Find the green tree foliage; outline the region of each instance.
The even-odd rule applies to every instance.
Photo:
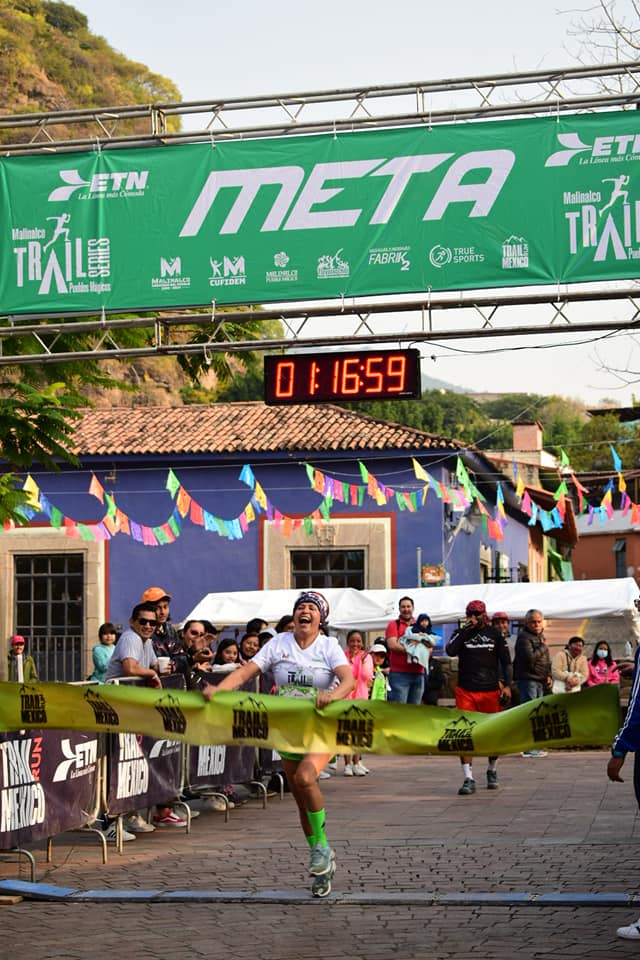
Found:
[[[88,20],[86,16],[69,4],[62,2],[47,2],[43,0],[42,6],[46,21],[52,26],[67,34],[72,34],[82,29],[88,30]]]
[[[0,456],[12,469],[0,475],[0,524],[12,520],[18,523],[24,521],[20,509],[28,499],[15,472],[29,470],[35,462],[48,469],[58,469],[60,461],[73,464],[78,462],[73,450],[73,422],[79,416],[74,399],[69,396],[62,384],[52,384],[40,391],[27,384],[18,384],[11,388],[0,400]]]
[[[425,391],[419,400],[390,400],[348,404],[351,408],[381,419],[406,425],[423,431],[469,443],[480,444],[492,429],[491,419],[484,413],[481,405],[475,400],[463,394],[435,390]]]
[[[593,417],[583,426],[579,442],[574,444],[568,443],[565,449],[575,470],[580,471],[599,471],[613,473],[613,464],[611,446],[615,448],[625,467],[636,466],[640,460],[640,430],[637,425],[621,423],[618,416],[614,413],[604,415]]]
[[[106,40],[90,33],[86,16],[68,3],[43,0],[0,0],[0,111],[5,114],[55,111],[180,101],[180,93],[172,81],[153,72],[143,65],[129,60],[111,47]],[[51,125],[53,138],[95,136],[98,131],[94,125]],[[123,134],[149,133],[148,119],[120,121],[116,132]],[[32,130],[2,130],[2,142],[22,142],[32,137]],[[179,118],[168,118],[169,130],[179,130]]]

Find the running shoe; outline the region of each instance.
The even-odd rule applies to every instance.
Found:
[[[321,770],[318,776],[318,780],[323,780],[330,779],[331,776],[329,772],[325,770]]]
[[[328,896],[332,889],[331,882],[335,872],[335,857],[332,851],[331,863],[329,871],[323,875],[315,876],[312,883],[311,892],[314,897],[321,898]]]
[[[160,816],[157,812],[153,817],[153,825],[159,827],[187,827],[187,820],[177,815],[173,810],[170,809]]]
[[[476,789],[475,781],[471,778],[465,778],[462,786],[458,791],[458,795],[469,795],[475,793]]]
[[[353,764],[353,776],[366,776],[369,772],[367,768],[360,763]]]
[[[141,816],[137,814],[133,814],[124,820],[124,825],[127,830],[133,833],[146,833],[155,831],[155,827]]]
[[[494,790],[498,789],[499,787],[497,771],[492,769],[488,769],[486,774],[487,778],[487,789]]]
[[[117,842],[117,832],[116,821],[112,821],[103,831],[103,835],[108,842]],[[136,839],[136,835],[123,828],[121,832],[121,837],[123,842],[132,841]]]
[[[521,753],[521,756],[527,758],[543,758],[547,756],[547,752],[543,750],[538,750],[535,749],[527,751]]]
[[[331,869],[335,856],[333,850],[328,846],[324,846],[317,844],[312,847],[309,868],[309,873],[313,876],[322,876],[328,873]]]
[[[354,776],[353,764],[345,764],[343,775],[346,776],[350,776],[348,777]]]
[[[229,800],[225,801],[224,797],[216,796],[209,797],[206,797],[203,801],[203,809],[207,811],[224,812],[228,809],[231,809],[235,807],[235,803]]]
[[[640,940],[640,919],[635,923],[621,927],[616,930],[617,936],[625,939]]]

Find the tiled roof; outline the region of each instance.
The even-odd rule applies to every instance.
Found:
[[[275,407],[256,401],[172,407],[140,407],[85,410],[76,430],[75,443],[78,455],[173,454],[271,452],[309,450],[316,451],[462,449],[465,444],[402,425],[383,421],[329,404]]]

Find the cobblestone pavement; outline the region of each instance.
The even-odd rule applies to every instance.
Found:
[[[473,796],[459,798],[460,768],[457,758],[369,757],[370,776],[344,779],[341,773],[322,783],[328,811],[328,834],[338,856],[333,895],[321,901],[311,899],[305,868],[308,857],[291,797],[270,799],[266,811],[257,800],[232,810],[226,824],[221,813],[203,812],[188,835],[182,830],[158,830],[125,844],[121,855],[110,845],[107,865],[102,865],[100,845],[87,833],[67,834],[54,840],[52,863],[46,863],[45,849],[36,849],[37,881],[80,890],[135,895],[102,902],[27,901],[1,906],[3,954],[27,960],[135,958],[139,960],[183,960],[202,957],[346,960],[388,958],[447,960],[518,958],[605,960],[636,954],[640,943],[617,939],[614,928],[640,916],[640,866],[636,853],[640,827],[628,763],[623,770],[624,784],[610,784],[606,778],[607,751],[555,751],[540,760],[509,756],[499,760],[500,790],[486,791],[484,760],[474,764],[478,790]],[[30,880],[26,866],[0,862],[0,878]],[[165,895],[162,902],[150,902],[148,890]]]

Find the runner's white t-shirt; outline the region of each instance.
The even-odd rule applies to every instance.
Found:
[[[315,696],[316,691],[329,689],[335,683],[335,668],[348,664],[346,656],[335,637],[327,637],[321,633],[307,649],[300,648],[291,632],[285,632],[277,635],[266,643],[254,656],[251,662],[256,664],[262,673],[268,672],[273,678],[280,695],[311,698]]]

